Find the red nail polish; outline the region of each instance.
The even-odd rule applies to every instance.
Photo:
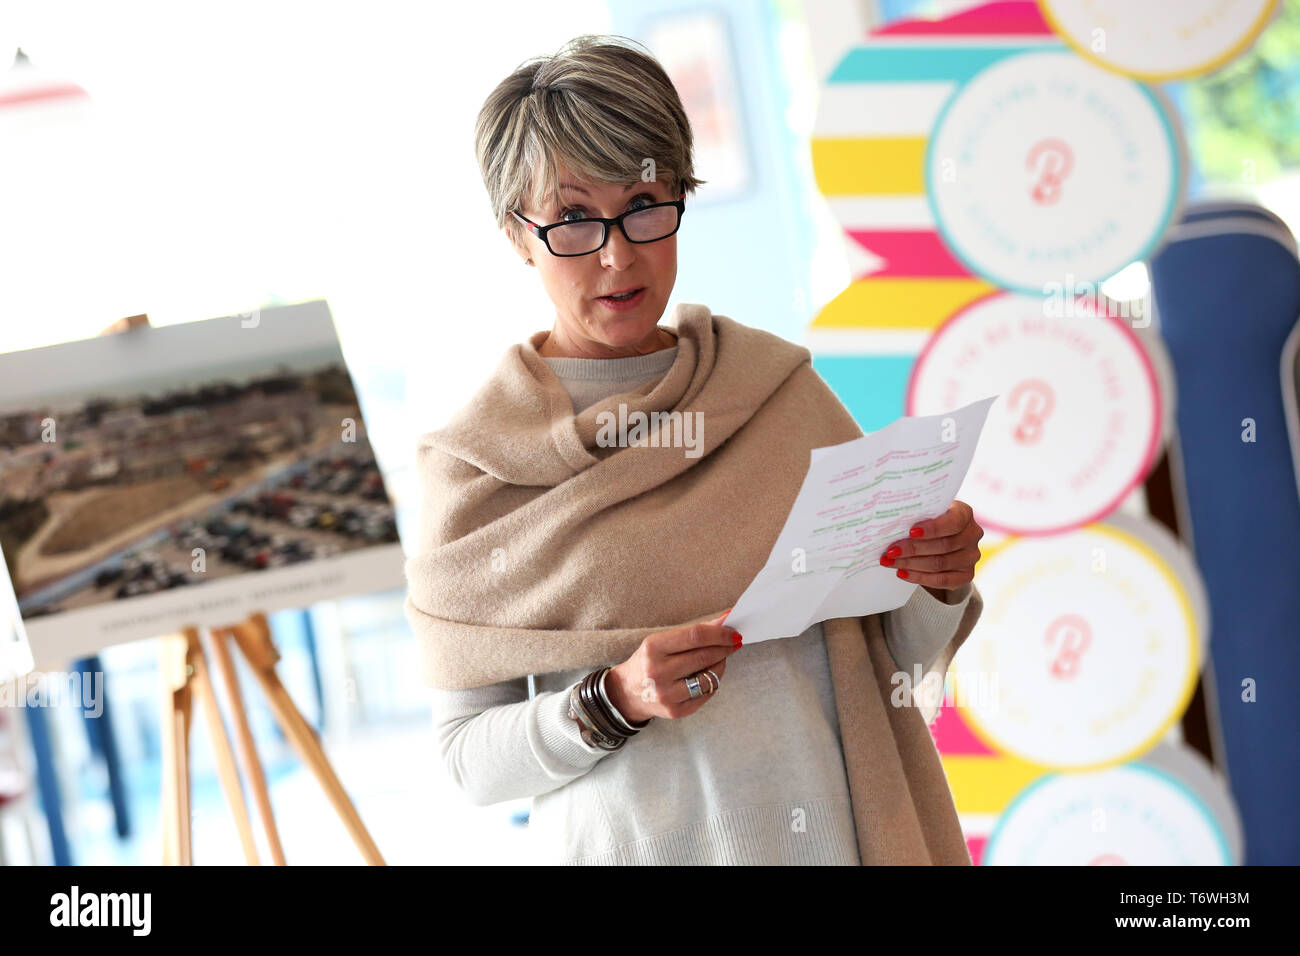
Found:
[[[734,636],[733,648],[737,649],[741,647],[743,643],[743,638],[737,631]]]
[[[919,537],[923,536],[923,528],[917,526],[910,529],[909,534],[910,537]]]
[[[880,565],[887,567],[892,567],[894,563],[894,559],[888,556],[880,558]]]
[[[885,557],[892,558],[896,558],[902,554],[902,549],[898,546],[891,546],[885,553]]]
[[[898,569],[896,573],[898,577],[906,579],[909,575],[907,569]]]

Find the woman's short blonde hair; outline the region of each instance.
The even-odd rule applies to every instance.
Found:
[[[548,196],[561,209],[558,175],[560,161],[582,179],[605,184],[626,185],[636,181],[664,180],[673,184],[672,199],[706,182],[693,177],[692,129],[677,91],[659,62],[640,44],[626,37],[583,35],[570,40],[555,55],[532,58],[518,67],[490,93],[480,110],[475,127],[476,154],[498,228],[506,226],[514,239],[522,244],[522,227],[508,212],[526,205],[546,209]]]

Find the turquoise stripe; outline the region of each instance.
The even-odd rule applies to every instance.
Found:
[[[908,46],[899,48],[876,45],[854,47],[837,65],[829,78],[829,83],[908,82],[964,82],[1000,59],[1032,50],[1039,51],[1066,48],[1061,43],[1005,46]]]
[[[852,415],[864,432],[876,431],[904,414],[904,401],[908,379],[915,361],[915,356],[818,355],[814,352],[812,363],[814,369],[823,379]]]

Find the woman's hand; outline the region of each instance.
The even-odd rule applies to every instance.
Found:
[[[880,559],[881,566],[897,568],[898,576],[922,585],[939,600],[946,600],[942,592],[959,588],[973,580],[975,566],[982,556],[977,544],[985,532],[974,519],[971,506],[955,499],[945,514],[918,522],[911,530],[911,537],[893,542]]]
[[[612,668],[606,679],[606,691],[615,707],[630,722],[640,722],[653,717],[680,718],[692,714],[710,700],[715,692],[709,693],[711,684],[707,676],[700,677],[702,696],[691,700],[685,678],[710,668],[721,682],[728,657],[740,647],[740,636],[734,629],[719,624],[729,611],[710,621],[648,635],[629,659]]]

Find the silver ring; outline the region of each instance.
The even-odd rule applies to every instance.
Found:
[[[686,678],[686,683],[689,693],[691,699],[696,699],[703,696],[698,673]]]
[[[720,686],[720,680],[716,674],[710,669],[706,669],[705,673],[711,677],[713,684],[713,689],[709,692],[711,693],[715,692]]]

